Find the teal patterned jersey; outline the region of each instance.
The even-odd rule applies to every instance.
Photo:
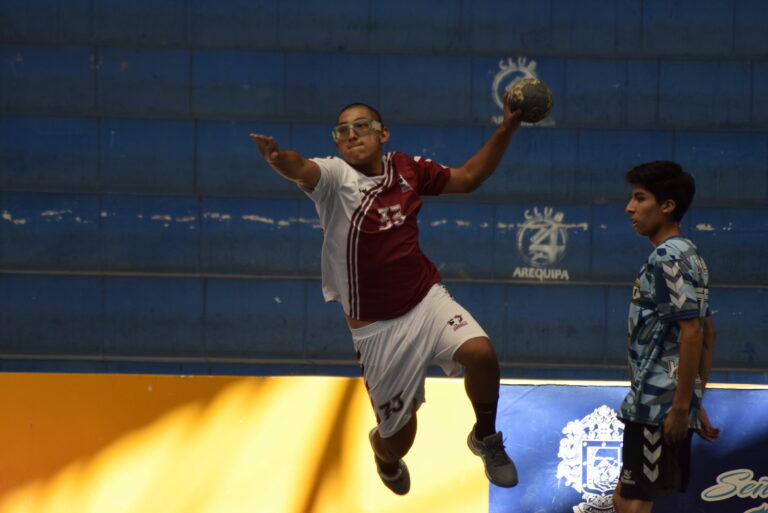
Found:
[[[698,254],[696,246],[688,239],[681,237],[672,237],[660,244],[651,254],[635,280],[629,312],[628,333],[628,355],[631,383],[630,391],[622,403],[618,417],[623,420],[661,426],[671,407],[677,383],[680,348],[679,343],[680,330],[677,321],[699,317],[702,329],[705,316],[709,315],[708,294],[709,273],[704,261]],[[689,427],[700,428],[699,412],[702,394],[701,381],[697,378],[690,408]]]

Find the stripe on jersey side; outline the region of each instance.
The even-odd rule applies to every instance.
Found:
[[[360,205],[352,214],[347,241],[347,260],[349,293],[350,315],[353,318],[359,318],[360,312],[359,286],[358,279],[358,244],[362,223],[366,216],[368,211],[374,202],[377,196],[387,188],[392,182],[394,174],[391,158],[391,154],[387,153],[385,157],[384,167],[385,177],[380,184],[373,187],[365,194]]]

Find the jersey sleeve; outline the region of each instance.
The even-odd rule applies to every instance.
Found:
[[[703,317],[707,311],[706,294],[702,294],[703,286],[700,282],[697,270],[693,262],[669,253],[663,256],[653,259],[654,273],[655,298],[661,322],[670,323],[678,320]]]
[[[450,169],[429,159],[421,157],[415,156],[411,157],[413,162],[412,167],[417,177],[418,184],[416,189],[419,195],[440,195],[450,178]]]
[[[309,189],[299,186],[301,190],[307,194],[314,202],[321,201],[329,196],[338,188],[343,170],[343,160],[333,157],[327,157],[323,158],[310,158],[309,160],[317,164],[320,169],[320,178],[314,189]]]

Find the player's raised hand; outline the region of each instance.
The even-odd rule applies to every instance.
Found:
[[[509,96],[511,93],[511,89],[505,93],[502,101],[503,107],[503,123],[509,125],[515,129],[521,124],[522,111],[519,109],[513,111],[510,107]]]
[[[256,145],[259,152],[268,162],[272,163],[279,157],[280,149],[273,137],[254,133],[249,134],[249,135]]]

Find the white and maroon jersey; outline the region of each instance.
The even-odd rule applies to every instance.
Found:
[[[360,173],[342,159],[334,157],[310,159],[320,166],[321,176],[314,190],[303,190],[315,202],[324,234],[321,261],[323,295],[326,301],[340,301],[346,314],[357,319],[372,321],[390,319],[401,316],[413,308],[440,279],[437,269],[419,249],[417,215],[423,203],[420,195],[439,195],[450,178],[450,169],[429,160],[396,152],[383,155],[384,175],[370,177]]]

